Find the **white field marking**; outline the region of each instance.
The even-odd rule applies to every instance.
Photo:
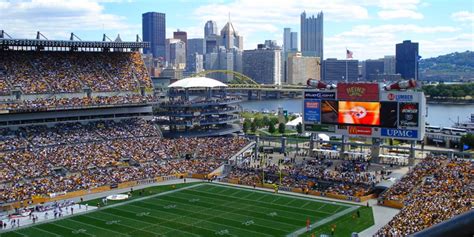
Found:
[[[329,204],[323,204],[323,205],[317,208],[316,210],[319,210],[328,205]]]
[[[306,219],[308,215],[302,214],[298,212],[294,212],[290,211],[278,210],[283,213],[287,213],[292,215],[301,216],[301,219]],[[270,211],[274,210],[275,209],[264,207],[259,207],[257,208],[262,208],[266,210],[265,212],[261,212],[253,210],[251,211],[261,214],[267,214],[269,210]],[[197,194],[187,193],[179,193],[180,195],[184,195],[189,197],[193,197],[198,196]],[[211,202],[212,200],[217,198],[205,197],[205,199],[209,199]],[[245,204],[251,208],[256,208],[254,207],[256,206]],[[214,204],[212,203],[211,203],[203,201],[205,203],[210,204]],[[285,214],[282,215],[285,216]],[[233,201],[236,202],[238,201]],[[276,205],[275,203],[274,205]],[[247,207],[246,209],[248,209]],[[279,224],[281,224],[280,222]],[[289,223],[288,225],[290,225]]]
[[[165,209],[174,209],[178,206],[175,204],[170,204],[163,207]]]
[[[280,199],[282,197],[277,197],[277,198],[270,202],[271,203],[273,203]]]
[[[188,232],[182,231],[172,228],[164,226],[160,226],[160,224],[159,223],[153,224],[149,224],[151,223],[141,221],[138,219],[137,219],[116,215],[112,213],[102,212],[99,213],[120,218],[127,219],[131,220],[135,222],[143,223],[147,226],[146,227],[140,228],[134,228],[128,227],[134,230],[129,233],[133,233],[135,231],[139,231],[147,229],[153,227],[157,227],[159,226],[164,228],[170,230],[169,232],[173,231],[176,231],[192,235],[197,236],[199,236]],[[134,213],[127,210],[119,209],[119,210],[130,213]],[[175,219],[170,219],[170,221],[175,220],[180,218],[173,218]],[[168,232],[164,232],[167,233],[169,233]]]
[[[275,209],[265,208],[263,209],[267,210],[265,212],[255,211],[254,208],[256,208],[254,205],[244,204],[239,206],[241,206],[241,208],[234,208],[237,210],[227,211],[229,212],[218,210],[221,212],[227,213],[231,213],[234,215],[240,216],[247,217],[246,215],[235,213],[235,211],[242,210],[250,210],[255,213],[266,215],[268,214],[268,211],[271,211]],[[283,224],[288,226],[289,227],[297,227],[300,225],[295,225],[283,222],[280,222],[262,218],[257,217],[253,217],[256,219],[265,220],[263,221],[275,223],[276,227]],[[223,205],[228,206],[228,202],[226,202],[222,204],[216,205],[213,203],[202,201],[202,203],[213,205],[216,207],[225,206]],[[281,210],[279,210],[279,211],[291,214],[292,215],[298,215],[302,216],[301,218],[303,219],[307,217],[307,215],[301,215],[298,213],[289,212]],[[181,193],[183,195],[194,197],[195,195],[191,194],[187,194]],[[209,198],[205,197],[211,201],[212,198]],[[184,197],[175,197],[178,198],[186,198]],[[287,230],[284,230],[279,229],[277,230],[285,231]],[[239,202],[237,201],[230,201],[233,202]],[[220,214],[216,216],[220,216],[222,214]],[[260,208],[264,208],[262,207],[257,207]],[[165,201],[167,200],[163,200],[161,201]],[[153,205],[152,203],[149,204]]]
[[[236,221],[238,220],[222,217],[222,215],[229,214],[237,215],[245,217],[247,217],[241,214],[233,213],[233,211],[218,211],[222,213],[217,215],[206,218],[200,219],[194,218],[192,219],[202,220],[193,223],[196,224],[203,222],[208,222],[212,224],[221,225],[236,229],[240,229],[245,231],[247,232],[251,232],[256,233],[261,235],[262,233],[244,229],[238,227],[210,221],[212,219],[219,217],[223,219],[232,221]],[[208,208],[203,208],[203,210],[195,211],[190,211],[186,209],[185,211],[195,214],[202,214],[204,209],[211,209],[216,207],[217,206],[227,206],[231,203],[235,202],[237,201],[230,201],[230,202],[222,204],[223,205],[215,205]],[[152,210],[169,214],[169,213],[164,211],[138,206],[136,207]],[[272,229],[278,230],[283,232],[287,232],[287,230],[284,230],[272,227]],[[158,208],[158,205],[152,203],[144,202],[152,206],[157,206]],[[266,226],[256,224],[257,226],[266,227]],[[264,219],[265,221],[269,221],[274,222],[274,221]],[[171,202],[166,200],[161,200],[162,201],[164,201]],[[237,209],[241,209],[243,208],[239,208]]]
[[[262,197],[251,201],[262,203],[269,204],[277,206],[279,206],[288,207],[285,205],[278,204],[274,203],[270,203],[261,201],[258,201],[268,196],[264,196]],[[305,209],[304,210],[301,206],[300,208],[296,207],[292,207],[293,209],[297,209],[305,211],[309,211]],[[332,214],[332,213],[321,211],[315,211],[317,212],[325,214]],[[202,191],[192,190],[192,191],[200,193],[204,193]],[[215,193],[212,194],[214,195],[221,196],[225,196],[220,194]],[[240,200],[246,200],[237,197],[233,197]],[[302,200],[311,201],[311,200],[306,199],[302,198]],[[316,203],[319,201],[312,201]],[[306,203],[305,207],[307,205]],[[296,196],[295,198],[297,198]]]
[[[80,229],[73,229],[69,227],[57,224],[58,223],[50,223],[50,224],[63,228],[71,230],[71,233],[74,234],[84,234],[92,237],[96,237],[96,235],[88,233],[86,229],[78,228]]]
[[[249,226],[254,224],[256,223],[252,220],[248,220],[243,222],[242,221],[242,225]]]
[[[138,217],[149,216],[150,214],[150,212],[140,212],[142,213],[137,213],[136,216]]]
[[[235,210],[228,211],[218,210],[220,212],[226,213],[230,213],[233,215],[238,216],[247,217],[247,215],[236,213],[236,211],[243,210],[249,210],[255,213],[263,215],[268,215],[268,212],[273,210],[274,209],[264,208],[267,211],[263,212],[257,211],[254,210],[255,206],[246,204],[242,205],[241,206],[240,204],[241,208],[235,208]],[[279,221],[276,221],[258,217],[254,217],[255,219],[259,219],[268,222],[274,223],[275,226],[279,226],[284,225],[289,227],[290,228],[298,227],[300,225],[296,225],[283,222]],[[203,201],[202,203],[208,204],[210,205],[214,205],[214,207],[227,206],[228,206],[228,203],[226,202],[222,204],[218,205],[209,202]],[[277,229],[279,228],[274,228],[285,232],[288,230]],[[307,214],[301,217],[306,218]],[[296,213],[294,213],[288,212],[293,215]],[[220,216],[223,214],[219,214],[216,216]],[[179,198],[185,198],[183,197],[176,197]],[[195,195],[191,195],[189,196],[193,196]],[[235,202],[237,201],[233,201],[231,202]],[[152,205],[154,204],[149,203]],[[184,194],[187,195],[189,194]],[[162,200],[165,201],[167,200]]]
[[[29,237],[29,235],[21,233],[22,232],[13,231],[10,233],[15,233],[21,235],[22,236]],[[59,236],[55,234],[54,234],[54,235]],[[47,232],[46,230],[45,232]],[[52,234],[54,233],[50,233]],[[1,233],[0,235],[1,237]]]
[[[62,237],[62,235],[56,234],[56,233],[41,229],[36,226],[32,226],[31,228],[37,230],[45,232],[53,235],[58,237]],[[27,234],[26,236],[28,236]]]
[[[311,224],[309,230],[311,231],[315,228],[323,225],[328,223],[333,220],[334,220],[359,208],[361,208],[358,206],[354,206],[350,208],[349,208],[330,216],[323,219],[315,223]],[[287,235],[287,237],[294,237],[298,236],[307,232],[307,228],[305,227],[300,229],[299,229],[296,231]]]
[[[350,207],[356,206],[360,206],[362,205],[354,204],[350,204],[341,202],[337,202],[328,200],[319,199],[304,197],[290,193],[282,193],[274,194],[274,191],[269,189],[269,190],[254,189],[250,187],[243,187],[232,184],[224,183],[219,182],[221,183],[202,183],[202,185],[212,185],[228,187],[239,189],[248,190],[252,190],[256,192],[258,192],[277,195],[288,196],[299,199],[308,200],[315,202],[333,204]]]
[[[272,213],[268,213],[267,216],[273,217],[278,216],[278,213],[276,212],[270,212]]]
[[[234,208],[235,210],[228,211],[218,210],[216,211],[227,213],[231,213],[238,216],[247,217],[247,215],[236,213],[235,212],[235,211],[244,210],[249,210],[255,213],[263,215],[267,215],[269,210],[270,211],[274,210],[275,209],[265,208],[263,209],[267,210],[264,212],[256,211],[252,209],[256,207],[254,205],[244,204],[240,204],[241,208]],[[214,207],[212,208],[221,207],[225,207],[229,206],[229,203],[239,202],[239,200],[235,201],[226,202],[219,204],[212,203],[212,198],[205,197],[202,203],[208,204],[212,206]],[[259,219],[267,222],[271,222],[276,224],[276,226],[281,225],[283,224],[288,226],[289,227],[299,227],[296,225],[274,221],[263,218],[255,217],[255,219]],[[188,197],[193,197],[196,195],[190,194],[179,193],[182,195],[184,195]],[[187,197],[183,197],[175,196],[175,198],[184,199]],[[151,205],[155,205],[157,204],[146,202],[144,202]],[[195,207],[191,205],[182,203],[184,204],[182,205],[188,206]],[[202,211],[197,209],[196,213],[201,213]],[[162,201],[171,202],[171,201],[160,199]],[[207,198],[211,202],[205,202]],[[295,213],[290,212],[286,212],[294,215]],[[307,214],[301,217],[306,218]],[[221,214],[216,215],[220,217]],[[287,230],[283,230],[281,231],[285,231]],[[187,209],[185,210],[188,211]]]
[[[24,225],[15,229],[9,230],[0,230],[0,233],[6,232],[15,231],[26,228],[28,228],[32,227],[36,225],[54,222],[72,217],[77,216],[88,214],[95,211],[95,210],[99,210],[111,208],[118,206],[125,205],[132,202],[139,201],[165,195],[179,191],[188,189],[204,185],[204,183],[197,183],[192,185],[173,190],[168,191],[159,193],[152,195],[135,199],[130,200],[101,207],[100,209],[95,207],[92,209],[72,215],[67,215],[59,218],[53,219],[44,220],[36,223],[37,224],[32,224]],[[89,208],[92,208],[90,205]]]
[[[87,223],[82,222],[73,220],[70,221],[72,221],[84,224],[89,226],[96,227],[94,228],[105,230],[109,232],[119,233],[120,232],[117,232],[109,229],[103,228],[97,226],[91,225]],[[134,227],[127,226],[123,224],[116,223],[116,225],[124,226],[135,231],[137,230],[141,230],[143,229],[132,228]],[[90,218],[98,220],[98,221],[107,222],[106,220],[100,218],[89,216],[87,217]],[[153,234],[155,233],[143,230],[145,232],[151,233]],[[120,233],[120,234],[124,234],[122,233]],[[133,232],[132,230],[131,232]]]
[[[121,220],[110,220],[112,221],[108,221],[107,220],[106,225],[112,225],[117,224],[121,222]]]

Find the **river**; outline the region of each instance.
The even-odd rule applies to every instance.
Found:
[[[462,121],[466,121],[470,118],[470,114],[474,112],[474,104],[462,105],[455,105],[433,104],[427,104],[427,122],[431,125],[446,127],[452,126],[455,121]],[[253,110],[260,111],[268,110],[269,111],[277,111],[279,107],[282,107],[290,113],[302,113],[302,99],[282,99],[278,100],[262,100],[258,101],[254,100],[250,101],[245,101],[241,103],[242,109],[251,111]]]

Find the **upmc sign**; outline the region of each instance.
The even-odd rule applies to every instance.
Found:
[[[337,100],[360,101],[379,101],[379,83],[338,83],[337,86]]]
[[[416,130],[412,130],[396,129],[392,129],[382,128],[381,131],[381,136],[386,137],[406,138],[409,138],[414,139],[418,138],[418,131]]]
[[[414,98],[413,95],[409,94],[400,94],[388,93],[387,95],[387,99],[391,101],[407,101],[409,102],[413,101]]]

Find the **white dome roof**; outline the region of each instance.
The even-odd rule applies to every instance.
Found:
[[[205,88],[224,87],[228,87],[227,85],[217,80],[205,77],[188,77],[190,78],[185,78],[177,81],[173,83],[168,86],[170,88]]]

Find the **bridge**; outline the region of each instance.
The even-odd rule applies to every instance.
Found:
[[[227,91],[234,95],[245,96],[250,100],[255,99],[259,100],[263,98],[273,98],[277,99],[282,98],[295,98],[299,97],[303,95],[303,89],[307,88],[306,86],[298,85],[270,85],[260,84],[255,81],[251,78],[241,73],[229,70],[207,70],[193,75],[190,77],[197,77],[206,76],[210,74],[223,74],[232,75],[233,79],[225,83],[229,86]]]

